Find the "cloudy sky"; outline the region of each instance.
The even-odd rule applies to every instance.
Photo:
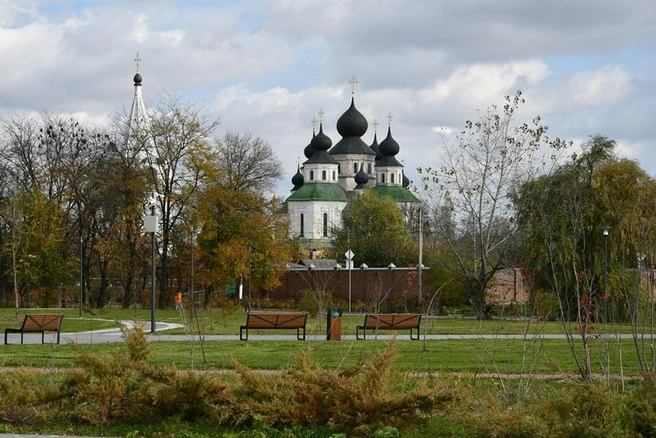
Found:
[[[169,92],[203,104],[210,115],[221,119],[217,137],[227,131],[250,132],[269,141],[284,164],[286,176],[278,191],[286,194],[298,160],[311,137],[311,120],[323,108],[325,132],[337,143],[336,121],[350,103],[350,77],[357,77],[356,106],[371,122],[364,141],[372,142],[374,118],[379,122],[379,141],[390,111],[393,115],[392,129],[409,177],[417,183],[416,166],[439,166],[440,139],[436,132],[440,128],[460,129],[466,120],[521,88],[527,101],[521,112],[527,117],[540,115],[552,135],[580,143],[596,133],[618,140],[620,155],[637,160],[652,176],[656,175],[656,1],[652,0],[409,0],[176,0],[0,0],[0,114],[44,110],[75,115],[100,125],[108,122],[112,115],[131,105],[136,52],[140,54],[144,98],[147,105]]]

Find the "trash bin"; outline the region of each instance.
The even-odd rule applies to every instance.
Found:
[[[341,340],[342,332],[342,309],[327,309],[327,340]]]

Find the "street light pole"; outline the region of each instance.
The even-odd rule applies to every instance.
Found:
[[[156,316],[155,312],[156,298],[156,253],[155,234],[155,230],[151,234],[151,250],[152,254],[151,259],[152,268],[151,275],[151,333],[154,334],[156,330]],[[155,211],[154,205],[151,210],[151,214],[156,220]]]
[[[151,250],[152,254],[151,261],[152,268],[151,277],[151,328],[150,332],[154,334],[156,330],[155,325],[156,287],[156,255],[155,234],[157,230],[157,218],[155,210],[156,195],[154,193],[151,205],[151,214],[145,217],[144,223],[145,227],[145,231],[151,233]]]
[[[83,257],[83,245],[82,230],[80,230],[80,236],[79,241],[80,249],[79,247],[80,255],[80,262],[79,271],[80,269],[79,278],[79,316],[81,319],[83,312],[83,296],[84,296],[83,292],[84,288]]]
[[[350,230],[347,230],[347,242],[348,250],[346,254],[347,258],[348,274],[348,313],[351,314],[352,310],[352,272],[353,254],[350,247]]]
[[[421,305],[423,300],[423,284],[422,280],[423,260],[423,225],[422,210],[420,206],[418,210],[419,222],[419,226],[418,247],[419,245],[418,254],[418,304]]]
[[[607,287],[608,277],[608,245],[609,227],[605,226],[603,229],[604,243],[604,305],[605,321],[607,324],[609,319],[608,308],[608,304],[609,296]]]

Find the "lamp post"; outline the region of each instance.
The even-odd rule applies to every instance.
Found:
[[[607,286],[608,276],[608,245],[609,227],[605,226],[603,229],[604,243],[604,306],[605,322],[607,323],[609,318],[608,311],[608,302],[609,298]]]
[[[369,267],[366,263],[362,263],[360,266],[361,271],[362,275],[362,291],[363,289],[366,293],[367,288],[366,285],[366,277],[365,272],[368,268]]]
[[[349,247],[349,248],[345,254],[347,260],[348,276],[348,310],[349,314],[351,313],[352,299],[352,268],[353,258],[354,254]]]
[[[83,245],[82,230],[80,230],[79,245],[80,258],[79,275],[79,316],[81,319],[83,312],[83,299],[84,295],[83,293],[84,289],[83,257]]]
[[[422,210],[420,206],[418,210],[419,222],[418,251],[418,304],[421,305],[423,300],[423,284],[422,280],[423,260],[423,225]]]
[[[638,279],[637,283],[636,304],[636,309],[635,314],[638,315],[638,306],[640,302],[640,292],[642,276],[645,269],[645,264],[646,254],[640,252],[637,256]]]
[[[150,332],[154,334],[156,330],[155,326],[156,324],[155,320],[156,292],[156,255],[155,234],[157,230],[157,217],[155,211],[155,205],[156,199],[154,194],[150,206],[150,215],[145,216],[144,221],[145,231],[151,233],[151,262],[152,266],[151,277],[151,328]]]

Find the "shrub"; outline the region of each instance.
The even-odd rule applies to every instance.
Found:
[[[76,363],[82,368],[71,376],[68,382],[68,391],[71,397],[70,415],[72,419],[91,424],[106,425],[121,422],[140,424],[157,422],[170,417],[177,417],[185,421],[193,421],[199,418],[203,418],[221,423],[225,422],[236,414],[231,407],[232,403],[227,394],[227,386],[202,374],[191,371],[181,371],[171,368],[154,368],[145,363],[148,356],[148,342],[142,328],[138,327],[124,331],[127,350],[115,355],[110,358],[93,356],[76,347]]]
[[[235,398],[241,409],[254,419],[261,414],[263,422],[272,426],[293,426],[324,425],[338,431],[345,430],[357,433],[371,433],[382,426],[393,426],[400,427],[408,423],[426,420],[435,409],[451,398],[450,392],[442,388],[431,388],[423,381],[409,383],[403,391],[396,391],[394,383],[400,381],[391,372],[391,366],[396,356],[393,344],[389,343],[384,351],[369,361],[340,372],[326,370],[312,360],[310,349],[296,357],[296,368],[285,372],[268,375],[252,371],[237,362],[233,364],[241,379],[240,385],[234,389]]]
[[[46,421],[53,405],[60,396],[56,385],[50,382],[44,382],[43,376],[39,376],[35,372],[25,369],[0,373],[0,421],[14,425],[40,424]]]

